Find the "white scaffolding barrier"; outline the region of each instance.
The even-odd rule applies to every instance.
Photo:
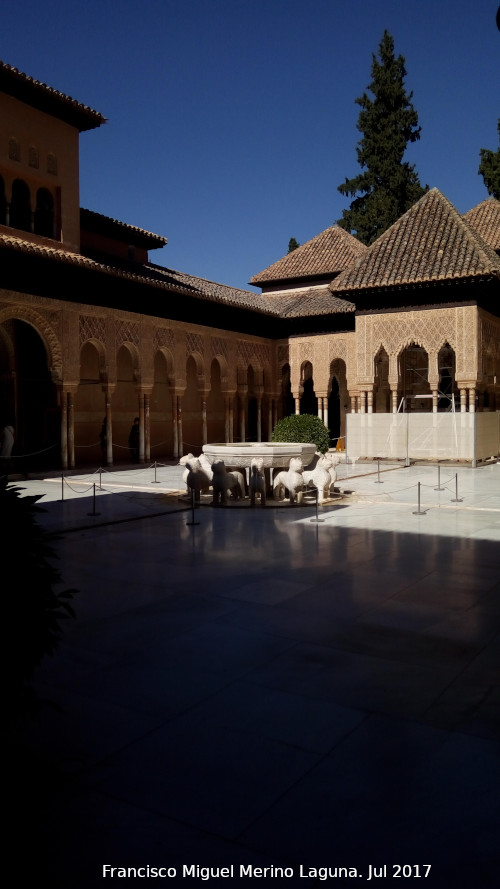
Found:
[[[407,464],[411,460],[426,460],[430,461],[455,460],[469,462],[473,465],[498,456],[500,451],[500,413],[458,413],[451,411],[442,413],[413,412],[401,412],[393,414],[347,414],[346,452],[350,460],[355,461],[361,458],[404,460]]]

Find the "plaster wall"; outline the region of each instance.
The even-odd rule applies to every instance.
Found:
[[[80,246],[79,185],[79,134],[77,128],[0,92],[0,172],[4,178],[8,201],[14,179],[23,179],[30,187],[32,203],[36,198],[36,190],[42,186],[56,196],[59,203],[61,242],[68,250],[79,252]],[[9,139],[15,139],[19,143],[20,160],[9,158]],[[39,242],[40,237],[28,232],[22,232],[23,239]],[[30,159],[30,148],[35,148],[39,164],[33,165],[33,151]],[[50,154],[55,158],[56,166],[51,166],[49,159]],[[14,229],[6,229],[14,233]]]

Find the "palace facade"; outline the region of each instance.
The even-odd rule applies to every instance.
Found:
[[[489,198],[463,216],[434,188],[369,248],[335,225],[250,279],[261,293],[236,289],[154,264],[148,253],[166,247],[166,238],[79,207],[79,134],[99,127],[105,119],[94,110],[0,62],[0,366],[2,423],[12,423],[16,430],[16,455],[26,455],[31,467],[100,465],[129,459],[128,434],[135,416],[140,418],[140,461],[174,459],[211,441],[268,440],[278,418],[293,411],[319,414],[330,429],[333,446],[346,447],[350,457],[414,457],[467,460],[475,464],[500,452],[500,202]],[[104,450],[99,436],[104,422],[106,433]]]

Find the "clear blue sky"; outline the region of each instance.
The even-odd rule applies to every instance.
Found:
[[[356,160],[358,106],[354,102],[370,82],[371,59],[386,28],[395,38],[395,50],[406,58],[407,80],[422,129],[421,140],[410,147],[406,158],[416,165],[422,183],[438,187],[463,213],[488,196],[478,173],[479,149],[498,147],[497,121],[500,116],[500,33],[494,24],[498,0],[225,0],[57,0],[3,0],[0,40],[1,59],[103,113],[109,123],[81,136],[81,205],[168,237],[168,246],[150,254],[153,262],[243,288],[251,276],[285,254],[291,235],[302,243],[337,221],[348,202],[337,190],[338,184],[359,171]]]

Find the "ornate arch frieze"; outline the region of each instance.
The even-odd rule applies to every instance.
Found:
[[[50,321],[43,315],[28,306],[13,305],[5,307],[0,310],[0,325],[10,320],[20,320],[30,325],[37,331],[43,342],[47,352],[48,366],[54,382],[60,382],[63,377],[63,356],[61,344],[55,329],[54,318],[59,322],[59,314],[51,312],[52,317]]]

